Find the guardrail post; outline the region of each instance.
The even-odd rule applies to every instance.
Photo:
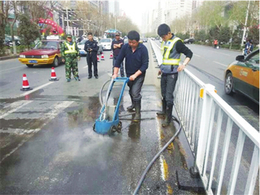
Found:
[[[206,92],[209,91],[215,91],[215,86],[214,86],[210,84],[205,84],[200,90],[200,98],[202,98],[202,107],[200,125],[198,136],[197,150],[195,153],[194,167],[191,167],[190,172],[192,177],[198,177],[202,172],[207,143],[208,131],[210,119],[210,115],[212,103],[212,99],[208,96]]]

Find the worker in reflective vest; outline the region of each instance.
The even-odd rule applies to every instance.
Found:
[[[193,54],[191,50],[184,45],[182,40],[171,33],[170,27],[166,24],[161,24],[158,28],[157,34],[162,38],[161,50],[163,59],[158,74],[159,76],[161,73],[161,84],[162,106],[162,111],[157,113],[158,116],[165,118],[164,122],[162,124],[163,128],[169,125],[171,121],[172,117],[173,101],[173,94],[178,76],[178,72],[181,72],[186,66],[191,59]],[[186,58],[182,64],[180,64],[181,57],[181,53],[185,54]]]
[[[71,81],[71,70],[73,74],[76,81],[80,81],[78,73],[78,60],[80,60],[79,54],[79,50],[76,43],[72,41],[72,37],[71,35],[67,35],[67,41],[63,42],[62,46],[61,47],[62,62],[65,62],[65,67],[67,83]]]

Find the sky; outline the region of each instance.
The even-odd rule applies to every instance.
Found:
[[[153,0],[119,0],[120,5],[120,9],[124,11],[125,11],[126,15],[130,18],[131,18],[132,22],[136,24],[140,27],[142,22],[142,13],[151,9],[152,9],[153,5],[155,1]]]

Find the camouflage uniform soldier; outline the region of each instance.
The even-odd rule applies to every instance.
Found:
[[[62,44],[61,51],[62,59],[63,63],[65,60],[65,66],[66,76],[67,82],[70,82],[71,78],[71,70],[72,70],[74,77],[76,81],[80,81],[78,74],[78,65],[77,61],[80,59],[79,54],[79,50],[76,43],[72,41],[72,37],[71,35],[67,35],[67,41],[66,41]]]

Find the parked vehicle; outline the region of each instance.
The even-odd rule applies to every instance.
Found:
[[[111,50],[112,40],[111,38],[103,38],[105,39],[101,39],[99,43],[102,45],[104,51],[105,50],[109,50],[110,51]]]
[[[193,38],[188,38],[190,39],[185,39],[184,42],[184,44],[191,44],[195,42],[195,39]]]
[[[245,57],[242,55],[237,56],[235,61],[229,65],[225,72],[225,83],[224,87],[225,91],[226,94],[231,95],[237,91],[238,91],[248,97],[254,101],[259,104],[259,49],[257,49]]]
[[[80,56],[86,56],[87,54],[88,53],[84,50],[85,42],[89,39],[83,39],[79,44],[78,42],[79,53],[80,51]],[[99,49],[97,54],[100,55],[102,52],[103,54],[103,48],[101,44],[99,43],[98,42]]]
[[[20,53],[18,60],[22,63],[27,65],[28,67],[32,67],[35,65],[39,65],[48,64],[52,65],[56,67],[61,63],[61,54],[60,50],[62,41],[60,40],[45,40],[41,41],[36,45],[34,49]]]

